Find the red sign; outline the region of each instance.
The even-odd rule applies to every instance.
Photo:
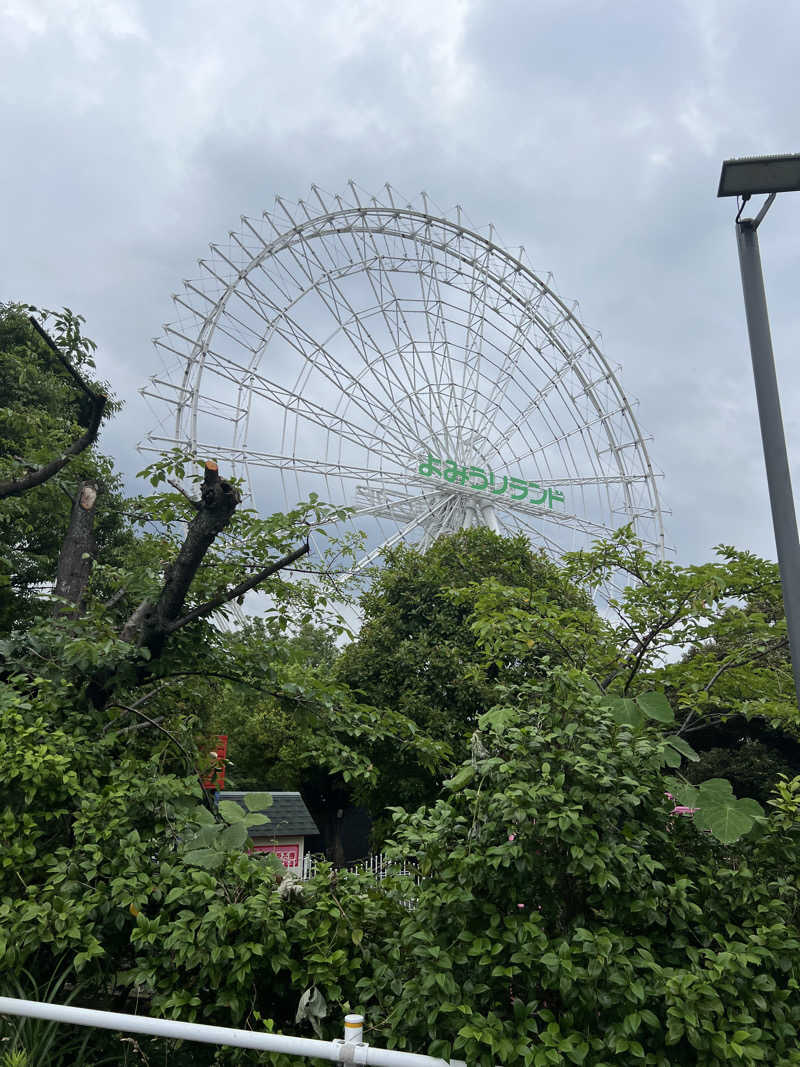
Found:
[[[224,790],[226,756],[228,735],[218,735],[201,748],[201,768],[199,775],[203,788],[213,790]]]
[[[252,849],[252,853],[274,853],[281,861],[286,868],[298,867],[300,847],[298,843],[286,843],[284,844],[269,844],[255,845]]]

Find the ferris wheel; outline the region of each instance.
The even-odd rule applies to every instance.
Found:
[[[377,199],[350,182],[345,195],[331,195],[312,185],[310,198],[291,205],[278,196],[274,209],[257,219],[247,218],[199,264],[201,273],[174,296],[176,319],[156,342],[164,367],[141,392],[158,401],[160,424],[141,447],[158,451],[178,446],[225,462],[244,481],[255,503],[290,508],[313,492],[328,503],[353,508],[351,522],[368,536],[358,570],[401,540],[428,545],[438,536],[474,526],[527,535],[532,544],[558,557],[631,523],[648,548],[660,557],[665,549],[662,510],[646,442],[617,376],[576,313],[527,262],[523,249],[513,253],[500,245],[492,228],[475,230],[458,207],[447,216],[424,193],[410,204],[388,185]]]

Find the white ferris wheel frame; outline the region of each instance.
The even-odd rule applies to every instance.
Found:
[[[169,406],[160,431],[152,432],[140,448],[157,452],[177,446],[228,461],[251,487],[253,466],[280,471],[287,506],[297,501],[301,476],[324,483],[330,502],[355,505],[355,515],[388,521],[377,544],[359,561],[360,570],[387,548],[421,530],[424,545],[443,533],[479,524],[497,531],[521,528],[553,555],[564,550],[563,530],[585,539],[606,537],[617,527],[631,522],[650,551],[661,559],[664,553],[663,514],[647,444],[615,371],[576,314],[526,262],[522,248],[516,256],[498,244],[491,225],[486,236],[468,224],[459,206],[453,219],[435,209],[424,192],[417,204],[404,203],[388,184],[384,201],[366,195],[351,181],[348,200],[312,186],[313,201],[290,207],[282,197],[259,221],[244,217],[225,247],[211,244],[212,258],[200,260],[201,278],[184,282],[184,292],[173,296],[178,318],[155,343],[166,360],[167,373],[153,376],[141,393]],[[529,485],[608,498],[607,515],[589,514],[574,506],[556,509],[522,500],[478,492],[463,474],[475,462],[528,463],[538,456],[545,469]],[[280,450],[263,450],[250,442],[254,411],[260,402],[283,414]],[[461,469],[461,477],[446,483],[420,476],[419,458],[434,447]],[[291,386],[262,368],[273,345],[298,357],[300,370]],[[309,427],[325,435],[325,458],[299,454],[298,441]],[[329,321],[322,331],[310,329],[298,312],[311,297]],[[375,303],[357,306],[347,288],[355,278],[368,285]],[[229,429],[209,440],[204,417]],[[398,291],[407,274],[415,279],[413,297]],[[532,424],[541,419],[551,438],[542,442]],[[319,401],[321,387],[332,392],[334,403]],[[361,450],[365,458],[356,463],[346,451]]]

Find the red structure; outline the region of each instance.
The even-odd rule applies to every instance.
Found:
[[[199,775],[203,789],[214,790],[224,790],[226,758],[228,735],[217,735],[208,742],[207,746],[201,746],[201,754],[202,760]]]

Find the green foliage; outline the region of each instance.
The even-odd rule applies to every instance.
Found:
[[[6,1016],[0,1023],[0,1067],[35,1067],[40,1064],[57,1065],[83,1064],[84,1055],[92,1036],[89,1030],[71,1030],[65,1033],[63,1026],[53,1022],[22,1017]],[[3,996],[69,1005],[85,992],[84,982],[70,981],[72,968],[68,961],[55,961],[53,974],[39,986],[34,975],[25,970],[19,979],[5,974],[0,981],[0,990]],[[111,1063],[116,1060],[107,1059],[99,1062]]]
[[[681,804],[695,809],[695,824],[699,830],[707,830],[724,844],[730,844],[751,831],[756,821],[762,819],[764,811],[760,804],[752,798],[737,799],[733,794],[731,783],[722,779],[709,779],[696,787],[687,785],[674,785],[676,798]]]
[[[775,796],[767,801],[768,805],[774,809],[774,819],[783,829],[791,829],[800,824],[800,775],[790,780],[786,775],[781,774],[775,788]]]
[[[716,562],[687,566],[651,559],[627,527],[591,549],[566,557],[566,575],[584,589],[615,579],[628,582],[610,605],[612,614],[604,622],[605,640],[594,643],[587,656],[586,667],[605,689],[625,697],[643,688],[665,690],[676,710],[682,733],[735,714],[767,716],[772,722],[797,723],[797,716],[777,565],[728,546],[718,546]]]
[[[565,581],[559,568],[540,553],[533,552],[525,537],[505,538],[484,529],[471,529],[436,541],[425,553],[402,545],[391,550],[370,589],[362,596],[363,624],[357,637],[335,663],[336,676],[369,703],[400,714],[440,748],[440,759],[434,767],[421,766],[414,748],[375,745],[372,761],[379,775],[366,798],[375,815],[392,803],[411,807],[434,800],[445,774],[468,754],[469,738],[480,715],[494,704],[497,681],[517,680],[546,670],[549,663],[580,655],[580,648],[568,649],[569,640],[554,624],[570,607],[584,626],[595,616],[589,600]],[[519,641],[520,626],[536,626],[536,633],[526,631]]]
[[[789,832],[772,824],[768,833],[723,846],[687,819],[671,817],[662,771],[665,742],[653,724],[636,729],[616,722],[586,679],[558,668],[545,682],[512,689],[506,705],[482,717],[475,758],[435,806],[410,816],[399,813],[395,833],[397,856],[415,855],[423,878],[396,939],[388,941],[386,957],[358,984],[368,1015],[391,1018],[385,1029],[402,1046],[482,1064],[733,1063],[797,1063],[800,1026],[798,904],[797,867],[799,839],[796,822]]]
[[[66,358],[84,374],[94,366],[91,356],[95,344],[81,333],[83,319],[66,309],[56,314],[18,305],[0,305],[0,474],[0,478],[16,477],[54,458],[87,428],[90,410],[87,399],[27,319],[31,311],[47,323]],[[52,480],[21,496],[0,500],[0,634],[25,624],[41,609],[41,588],[52,582],[76,487],[81,479],[95,480],[104,489],[99,499],[95,533],[98,549],[111,565],[129,541],[120,491],[120,479],[114,474],[112,461],[93,447],[75,458]],[[109,414],[118,405],[108,404]]]
[[[0,645],[0,953],[6,990],[104,1007],[337,1037],[345,1011],[366,1011],[370,1041],[483,1064],[799,1064],[800,778],[781,777],[765,813],[754,799],[741,799],[690,742],[697,726],[741,715],[797,726],[775,566],[725,547],[716,562],[688,568],[649,560],[627,530],[557,567],[523,541],[476,530],[438,541],[426,552],[397,548],[363,600],[365,626],[341,656],[336,645],[346,633],[322,558],[308,563],[313,579],[284,575],[271,579],[262,618],[230,634],[202,618],[172,634],[160,658],[121,638],[121,625],[139,603],[157,596],[194,509],[185,494],[200,476],[194,458],[176,450],[143,472],[156,492],[123,505],[108,494],[110,517],[82,615],[68,620],[40,612],[35,585],[50,580],[69,504],[55,480],[3,508],[0,521],[11,600]],[[428,804],[412,813],[396,809],[391,852],[419,873],[385,880],[324,869],[306,884],[247,852],[248,835],[270,803],[262,788],[315,778],[339,784],[374,807]],[[86,413],[17,307],[0,314],[0,384],[5,388],[3,473],[48,458],[81,428]],[[294,546],[313,527],[318,537],[338,514],[313,497],[287,515],[259,516],[242,508],[203,559],[185,604],[189,612]],[[119,1062],[122,1038],[98,1032],[67,1038],[48,1025],[4,1023],[0,1053],[8,1066]],[[231,736],[232,776],[260,791],[214,809],[198,786],[196,739],[217,730]],[[242,1063],[238,1055],[142,1039],[124,1049],[144,1062]],[[52,327],[76,366],[90,368],[91,349],[78,318],[66,311]],[[597,584],[620,572],[634,579],[603,616],[588,595]],[[95,454],[68,468],[112,479],[109,465]],[[670,795],[697,810],[691,819],[673,815]]]

